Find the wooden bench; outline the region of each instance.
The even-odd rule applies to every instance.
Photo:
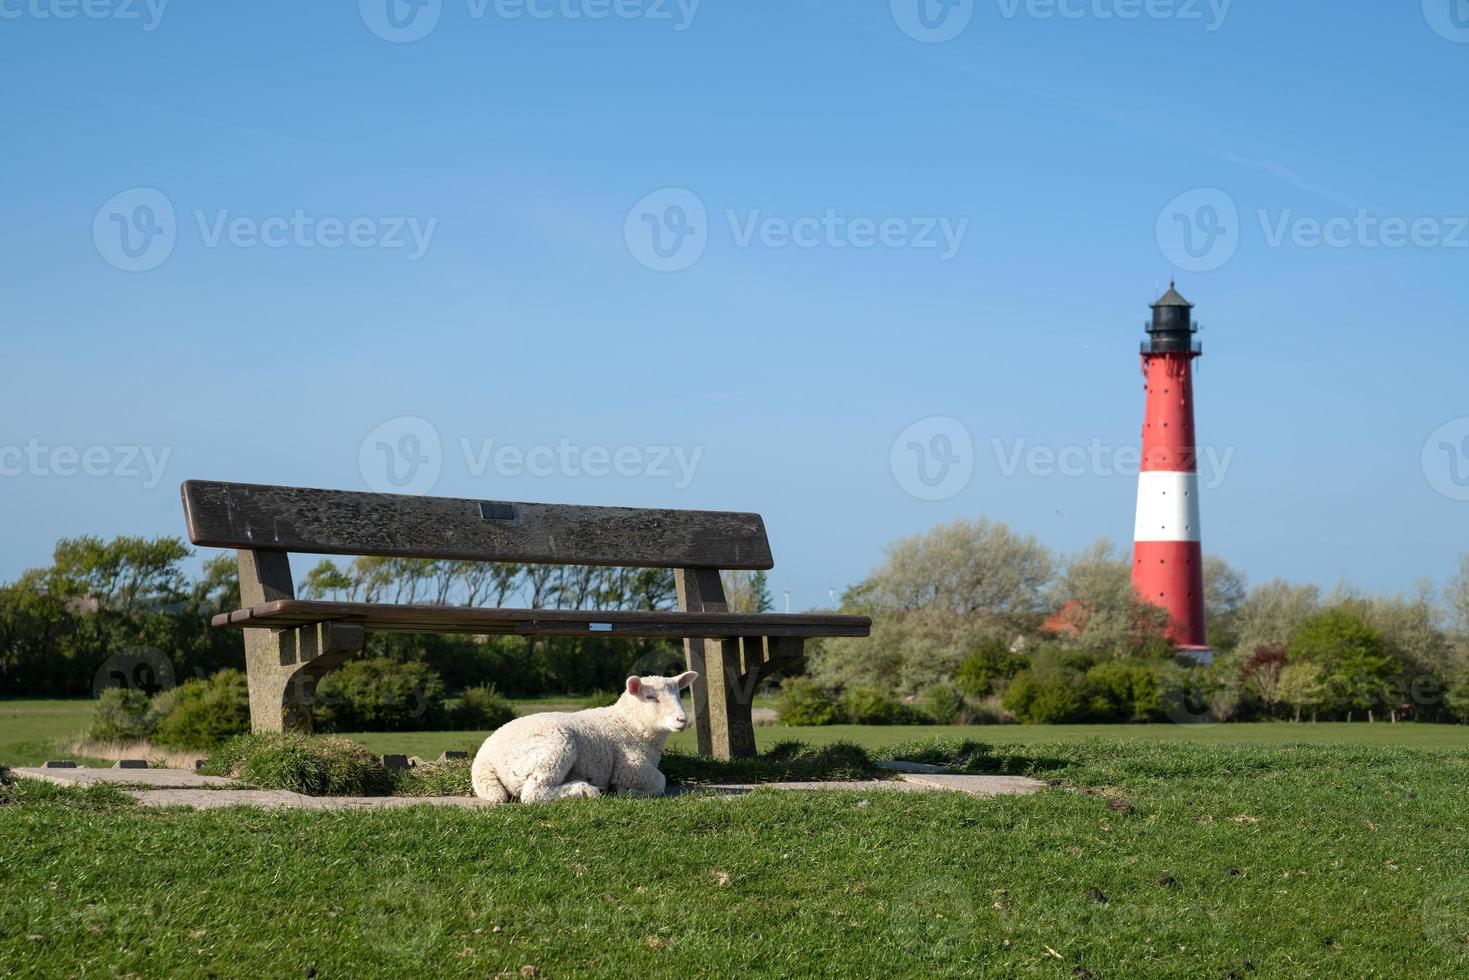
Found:
[[[243,608],[214,617],[214,626],[244,628],[252,728],[256,731],[310,730],[315,688],[321,676],[363,648],[366,631],[683,639],[688,667],[700,673],[691,695],[699,752],[723,758],[755,754],[751,701],[761,679],[799,659],[806,637],[869,635],[867,617],[799,614],[741,614],[728,611],[720,570],[762,570],[774,565],[762,518],[757,514],[557,505],[409,496],[187,480],[181,489],[189,537],[196,546],[236,549]],[[297,600],[287,555],[299,553],[544,564],[672,568],[678,596],[678,611],[605,611],[483,608]]]

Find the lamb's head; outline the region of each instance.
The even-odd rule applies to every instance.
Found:
[[[624,692],[617,706],[630,716],[640,729],[652,733],[674,733],[684,731],[689,725],[689,720],[681,701],[681,693],[690,686],[697,676],[696,672],[690,671],[673,678],[635,676],[627,678]]]

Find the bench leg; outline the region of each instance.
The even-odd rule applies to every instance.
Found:
[[[364,630],[359,624],[325,623],[289,630],[246,629],[244,637],[252,732],[311,731],[316,687],[321,676],[364,647]],[[285,552],[242,550],[237,553],[242,605],[246,608],[269,601],[295,597],[288,559]]]
[[[754,756],[756,752],[750,702],[753,686],[746,688],[742,666],[740,641],[736,639],[711,639],[694,638],[684,640],[688,667],[699,674],[692,691],[693,715],[699,754],[722,759]],[[727,602],[718,569],[695,568],[674,570],[680,610],[698,612],[727,612]]]
[[[756,748],[752,714],[753,690],[759,678],[742,672],[741,644],[760,641],[730,639],[705,641],[709,705],[708,729],[711,735],[713,757],[722,759],[755,757]]]
[[[322,623],[290,630],[246,630],[246,657],[252,731],[257,733],[291,731],[311,734],[317,683],[327,672],[364,648],[365,633],[360,625],[341,623]]]

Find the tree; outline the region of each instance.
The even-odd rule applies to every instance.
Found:
[[[1247,650],[1253,650],[1263,646],[1285,647],[1301,622],[1318,609],[1320,601],[1319,590],[1313,585],[1294,585],[1279,578],[1250,589],[1236,614],[1234,626],[1237,637],[1237,646]]]
[[[1444,589],[1444,597],[1450,608],[1452,621],[1450,627],[1461,642],[1469,639],[1469,551],[1460,556],[1459,570],[1447,583]]]
[[[809,674],[829,689],[886,686],[901,693],[913,693],[938,683],[952,681],[961,661],[983,641],[1008,641],[1039,622],[1044,588],[1054,566],[1049,552],[1032,537],[1018,535],[1004,525],[982,519],[954,521],[890,544],[883,563],[867,579],[848,589],[843,596],[843,612],[872,615],[873,629],[870,639],[835,638],[807,645]]]
[[[986,697],[995,691],[995,682],[1009,679],[1025,666],[1026,658],[1012,651],[1002,642],[991,641],[981,644],[960,663],[956,673],[956,685],[962,693],[977,697]]]
[[[1451,668],[1454,658],[1451,638],[1445,629],[1445,610],[1436,602],[1431,582],[1419,582],[1414,595],[1378,596],[1351,601],[1348,606],[1367,623],[1380,632],[1395,658],[1403,662],[1416,678],[1430,678],[1441,684]]]
[[[1058,635],[1057,642],[1075,648],[1114,656],[1162,656],[1170,654],[1172,649],[1166,638],[1168,619],[1166,611],[1141,599],[1133,587],[1130,560],[1118,556],[1111,541],[1101,540],[1067,558],[1062,575],[1050,591],[1052,609],[1063,609],[1070,603],[1069,628]]]
[[[1287,657],[1290,662],[1314,663],[1322,668],[1327,692],[1325,702],[1328,710],[1345,712],[1349,721],[1353,710],[1366,711],[1371,721],[1374,708],[1383,701],[1396,665],[1380,632],[1374,629],[1348,607],[1339,605],[1316,613],[1306,618],[1297,629],[1287,648]]]
[[[735,570],[722,573],[723,580],[729,611],[739,613],[763,613],[771,611],[775,606],[769,591],[767,573],[762,570],[753,571]]]
[[[145,538],[124,536],[105,542],[94,535],[59,540],[53,555],[53,565],[47,576],[46,587],[55,594],[69,598],[94,598],[102,608],[131,612],[145,602],[156,604],[177,601],[185,596],[185,580],[180,564],[191,552],[181,539],[174,537]]]
[[[309,599],[339,599],[344,596],[354,596],[356,591],[356,583],[353,577],[330,559],[323,559],[309,571],[301,587],[301,597]]]
[[[223,553],[207,559],[203,564],[202,577],[195,585],[193,591],[196,606],[216,612],[236,610],[241,606],[241,596],[236,556],[232,553]]]
[[[807,667],[809,675],[825,688],[841,690],[851,686],[886,687],[902,694],[912,694],[938,683],[953,681],[964,659],[981,644],[1003,642],[1008,635],[985,618],[939,610],[920,610],[903,613],[875,614],[870,638],[830,638],[807,644]]]
[[[1451,672],[1446,682],[1445,704],[1452,714],[1461,721],[1469,722],[1469,663],[1456,666]]]
[[[1258,647],[1240,668],[1240,680],[1252,687],[1264,705],[1267,712],[1273,716],[1275,704],[1280,700],[1280,679],[1287,662],[1285,649],[1277,647]]]
[[[457,563],[459,579],[463,587],[465,604],[471,606],[487,605],[491,608],[501,608],[505,606],[506,597],[517,590],[524,566],[514,563],[465,561]]]
[[[1211,645],[1217,649],[1231,649],[1236,645],[1239,612],[1247,598],[1246,580],[1244,575],[1218,556],[1206,555],[1203,560],[1203,574],[1206,618]]]
[[[1020,536],[1003,524],[980,518],[973,520],[959,519],[889,545],[885,560],[860,591],[861,597],[877,611],[894,612],[933,610],[964,614],[1010,618],[1042,609],[1042,591],[1052,574],[1053,562],[1049,551],[1032,536]]]
[[[1323,670],[1317,663],[1286,663],[1280,672],[1276,689],[1277,700],[1294,709],[1294,720],[1299,723],[1303,711],[1315,711],[1322,703],[1326,693]]]

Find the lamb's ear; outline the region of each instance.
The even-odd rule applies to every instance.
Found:
[[[629,676],[626,681],[626,693],[636,696],[640,693],[642,684],[640,678],[636,676]]]
[[[698,676],[697,672],[693,671],[688,671],[675,678],[678,691],[688,689],[693,682]]]

